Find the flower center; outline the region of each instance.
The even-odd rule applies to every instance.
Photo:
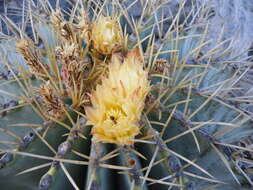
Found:
[[[115,117],[114,116],[110,116],[110,120],[115,121]]]
[[[106,114],[106,120],[107,120],[111,121],[114,125],[117,125],[118,121],[119,120],[127,115],[120,109],[113,109],[109,110]]]

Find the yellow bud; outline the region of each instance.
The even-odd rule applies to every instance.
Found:
[[[97,22],[93,24],[91,31],[91,37],[93,48],[96,50],[100,53],[107,55],[119,50],[122,48],[123,37],[119,22],[116,20],[109,17],[100,16],[97,21]]]

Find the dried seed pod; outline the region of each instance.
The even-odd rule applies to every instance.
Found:
[[[61,24],[60,35],[68,41],[75,42],[76,42],[75,35],[73,31],[72,27],[69,23],[65,22],[64,22],[62,23]]]
[[[89,63],[88,59],[84,59],[82,55],[78,45],[74,43],[67,43],[64,45],[55,49],[58,61],[62,66],[61,71],[61,75],[63,80],[65,84],[68,88],[70,90],[74,88],[75,86],[80,89],[85,73],[85,69]]]
[[[56,10],[56,11],[52,13],[51,18],[51,22],[58,33],[62,38],[64,41],[69,42],[77,42],[77,37],[74,31],[73,24],[66,21],[65,21],[64,17],[60,10]]]
[[[87,15],[86,12],[82,12],[80,17],[76,18],[78,19],[78,24],[76,25],[76,29],[80,31],[80,38],[84,40],[87,44],[88,45],[90,45],[90,32],[91,34],[90,27],[90,23]]]
[[[162,74],[165,70],[169,70],[169,65],[167,60],[163,59],[158,59],[155,63],[155,64],[152,69],[151,72],[151,73],[156,74]]]
[[[64,20],[64,18],[60,10],[58,8],[57,10],[53,12],[50,18],[51,23],[58,29],[61,27],[61,24]]]
[[[41,85],[39,89],[39,92],[42,99],[43,104],[44,102],[44,107],[46,108],[46,112],[49,117],[52,117],[57,119],[61,119],[65,114],[65,107],[64,103],[61,99],[55,92],[49,81],[47,81],[46,84]]]
[[[16,45],[16,49],[18,53],[22,54],[22,55],[30,69],[31,73],[32,73],[36,76],[40,77],[47,78],[47,74],[49,71],[49,67],[41,61],[41,57],[40,53],[31,40],[20,40]]]

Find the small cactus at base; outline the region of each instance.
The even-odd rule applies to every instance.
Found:
[[[242,139],[249,139],[252,134],[252,117],[239,106],[241,99],[230,97],[240,76],[230,65],[218,63],[221,59],[217,52],[226,55],[220,44],[206,52],[207,41],[205,34],[206,26],[200,25],[193,19],[191,28],[187,26],[189,17],[194,18],[195,11],[190,12],[183,24],[178,21],[183,12],[183,5],[171,22],[171,26],[165,34],[157,36],[155,31],[163,27],[164,19],[159,13],[161,7],[143,3],[146,8],[137,20],[131,18],[123,5],[116,1],[79,1],[72,4],[73,8],[68,14],[57,5],[55,11],[48,3],[43,3],[44,10],[31,11],[31,5],[25,12],[30,20],[33,36],[29,36],[20,28],[19,33],[1,41],[0,50],[3,60],[2,76],[0,86],[1,119],[0,128],[0,183],[3,190],[22,189],[35,190],[83,189],[87,190],[132,189],[136,190],[165,189],[193,190],[212,189],[250,189],[253,184],[251,174],[252,162],[250,147],[242,143]]]

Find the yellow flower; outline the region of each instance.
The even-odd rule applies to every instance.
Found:
[[[133,144],[135,136],[139,134],[139,121],[144,107],[146,95],[147,95],[150,89],[150,85],[148,79],[148,73],[143,68],[144,61],[140,57],[139,49],[134,49],[128,53],[122,62],[119,56],[115,54],[113,54],[111,63],[109,65],[109,69],[108,76],[103,78],[101,84],[97,86],[95,91],[92,92],[91,97],[91,102],[93,107],[86,108],[86,113],[89,123],[93,125],[92,132],[94,139],[98,142],[100,141],[109,143],[113,143],[121,145],[129,144]]]
[[[97,22],[93,24],[91,31],[91,37],[93,48],[97,50],[100,53],[107,55],[119,50],[122,48],[123,37],[120,25],[118,21],[109,17],[100,16]]]

